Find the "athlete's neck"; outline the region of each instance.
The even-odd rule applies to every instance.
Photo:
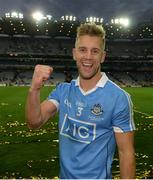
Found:
[[[100,79],[102,75],[103,74],[99,73],[98,74],[90,79],[85,79],[80,76],[80,85],[81,89],[84,89],[82,90],[86,92],[94,88]]]

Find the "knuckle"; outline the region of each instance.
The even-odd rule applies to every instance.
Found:
[[[35,69],[38,69],[40,66],[38,63],[35,67]]]

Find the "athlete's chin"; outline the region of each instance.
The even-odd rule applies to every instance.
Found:
[[[96,68],[85,68],[81,66],[78,66],[78,70],[79,74],[82,79],[89,80],[96,76],[97,76],[97,75],[100,71],[100,67]]]
[[[93,78],[94,76],[94,74],[89,74],[85,73],[87,74],[83,73],[80,72],[79,74],[82,79],[89,80]]]

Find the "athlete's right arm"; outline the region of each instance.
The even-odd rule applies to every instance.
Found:
[[[40,90],[44,82],[45,81],[49,78],[53,70],[53,68],[49,66],[43,65],[36,65],[33,76],[32,81],[32,83],[28,93],[27,101],[26,106],[26,114],[27,124],[29,128],[34,129],[40,128],[49,118],[54,116],[57,110],[56,106],[51,102],[46,100],[41,103],[40,102]]]

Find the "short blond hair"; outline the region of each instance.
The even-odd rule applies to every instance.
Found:
[[[106,49],[105,48],[105,31],[103,27],[101,26],[103,25],[97,25],[94,23],[83,23],[85,24],[81,24],[77,29],[76,42],[76,44],[80,36],[82,36],[86,35],[100,37],[102,42],[102,50]]]

